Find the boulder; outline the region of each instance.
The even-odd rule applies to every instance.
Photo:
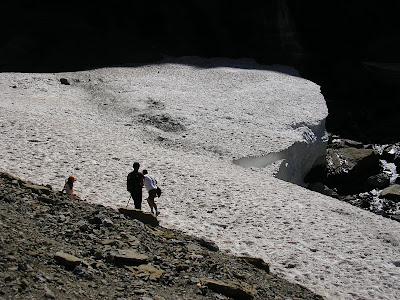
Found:
[[[381,197],[386,199],[396,201],[394,202],[399,202],[400,200],[400,184],[395,184],[393,185],[388,187],[381,191]]]
[[[69,81],[65,78],[60,78],[60,83],[64,85],[70,85]]]
[[[314,182],[309,184],[308,188],[313,191],[329,196],[332,196],[334,192],[333,190],[327,187],[327,186],[320,182]]]
[[[164,271],[157,268],[151,265],[145,264],[134,267],[129,267],[131,266],[125,267],[129,270],[135,274],[135,276],[144,278],[148,278],[149,280],[156,281],[161,277]]]
[[[242,283],[238,283],[230,281],[225,282],[223,281],[206,278],[200,279],[202,285],[206,286],[213,291],[234,299],[253,299],[257,292],[255,288],[249,285],[245,285]]]
[[[151,213],[144,212],[140,210],[136,209],[126,208],[119,208],[118,210],[120,213],[133,219],[136,219],[142,222],[142,223],[150,225],[155,227],[159,225],[159,222],[155,216]]]
[[[390,184],[390,178],[388,174],[379,174],[375,175],[368,177],[367,182],[372,188],[382,189],[389,186]]]
[[[111,255],[113,259],[113,262],[117,265],[121,265],[136,266],[147,263],[149,259],[148,255],[142,254],[133,249],[120,249],[116,252],[112,252]]]
[[[240,257],[240,258],[253,265],[260,269],[264,270],[269,273],[270,271],[269,265],[265,262],[264,261],[264,260],[260,258],[250,257],[244,256],[246,257]]]
[[[73,255],[66,253],[62,251],[58,251],[54,256],[55,259],[59,264],[64,266],[69,269],[73,269],[77,266],[81,264],[82,260],[78,258]]]
[[[52,190],[47,187],[33,184],[28,183],[24,183],[24,186],[32,190],[32,192],[33,192],[37,194],[41,194],[50,195]]]
[[[367,187],[364,184],[368,177],[375,175],[380,172],[380,166],[379,155],[376,151],[369,149],[361,149],[350,147],[351,148],[331,149],[328,150],[327,159],[328,163],[327,168],[327,172],[326,185],[330,187],[335,186],[340,194],[353,194],[367,191]]]
[[[203,237],[204,238],[200,238],[199,241],[200,245],[212,251],[219,251],[219,248],[216,243],[208,239]]]
[[[56,200],[50,197],[46,196],[39,196],[38,199],[41,203],[42,202],[49,204],[53,204],[56,203]]]

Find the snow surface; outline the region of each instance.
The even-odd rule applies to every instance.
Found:
[[[329,197],[313,192],[291,182],[301,184],[304,173],[324,155],[326,105],[317,85],[299,77],[295,70],[281,66],[261,66],[249,60],[183,58],[175,60],[166,60],[159,64],[103,69],[72,73],[40,74],[0,73],[0,169],[36,183],[50,184],[60,190],[69,174],[76,177],[75,191],[85,200],[113,207],[126,206],[129,196],[125,188],[126,175],[132,170],[132,161],[139,161],[158,181],[163,191],[162,197],[156,200],[161,212],[159,218],[161,225],[214,240],[222,250],[234,254],[260,257],[269,263],[273,273],[305,286],[329,299],[399,299],[400,259],[400,224]],[[59,78],[66,78],[71,85],[62,85]],[[147,204],[143,202],[144,211],[149,211]]]

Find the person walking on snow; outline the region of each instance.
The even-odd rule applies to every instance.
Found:
[[[141,210],[142,196],[142,189],[144,182],[144,177],[142,173],[138,171],[140,166],[139,162],[134,162],[133,164],[133,168],[134,170],[128,174],[127,179],[127,189],[130,193],[132,198],[133,199],[135,208]]]
[[[157,182],[153,176],[149,174],[147,170],[143,170],[144,179],[144,183],[145,187],[148,192],[148,198],[146,199],[150,207],[151,211],[154,215],[158,216],[160,212],[159,212],[156,204],[154,200],[157,194]],[[154,213],[153,211],[154,208]]]

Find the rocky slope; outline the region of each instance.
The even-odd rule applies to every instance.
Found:
[[[95,206],[76,197],[64,195],[47,187],[37,185],[23,181],[1,172],[0,177],[0,299],[204,299],[323,299],[302,286],[296,285],[275,276],[269,272],[268,264],[257,258],[240,258],[226,255],[218,251],[217,247],[206,239],[197,239],[178,232],[160,227],[153,215],[124,208],[119,211],[99,205]]]

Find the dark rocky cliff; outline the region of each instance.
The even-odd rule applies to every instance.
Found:
[[[261,3],[236,1],[151,1],[133,2],[129,5],[113,4],[86,6],[72,2],[59,2],[51,4],[4,4],[1,12],[0,71],[46,72],[73,71],[88,68],[158,60],[163,55],[179,56],[194,55],[206,57],[224,56],[237,58],[250,57],[264,64],[280,63],[295,66],[303,76],[319,84],[327,101],[329,112],[327,127],[329,131],[364,142],[386,143],[399,140],[399,122],[394,108],[400,96],[400,71],[399,58],[400,42],[398,36],[399,21],[396,8],[386,2],[340,2],[329,3],[318,1],[301,2],[292,0],[283,1],[275,0]]]

